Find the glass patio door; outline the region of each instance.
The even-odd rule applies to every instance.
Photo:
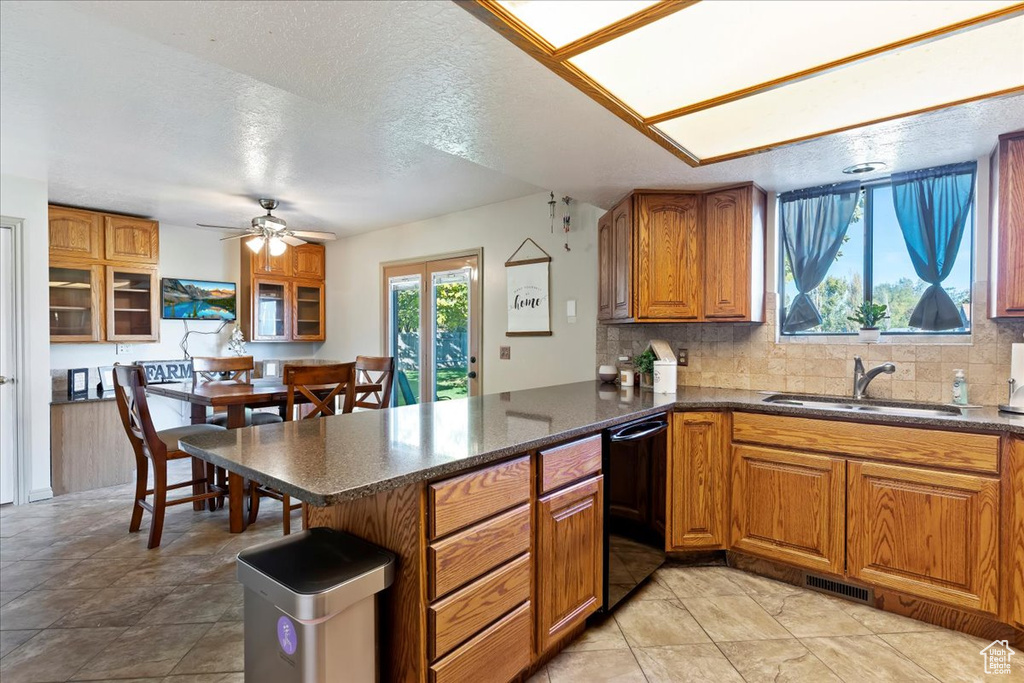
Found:
[[[384,290],[386,294],[385,328],[386,352],[396,359],[396,385],[392,393],[394,405],[463,398],[479,394],[482,380],[479,358],[479,344],[481,323],[478,254],[384,266]]]

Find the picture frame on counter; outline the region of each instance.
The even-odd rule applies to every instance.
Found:
[[[97,385],[97,392],[101,394],[108,392],[113,392],[114,388],[114,366],[101,366],[98,368],[99,376],[99,381]]]
[[[89,393],[89,372],[88,368],[67,369],[67,382],[68,400],[74,400],[87,398]]]

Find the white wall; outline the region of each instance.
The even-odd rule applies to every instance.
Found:
[[[318,356],[345,359],[359,354],[374,355],[383,351],[381,320],[381,262],[425,257],[482,247],[484,255],[483,276],[483,392],[491,393],[591,379],[596,376],[597,254],[597,220],[603,210],[581,203],[574,205],[574,225],[569,237],[571,252],[564,251],[560,224],[551,235],[547,193],[542,193],[348,238],[329,244],[326,251],[328,278],[328,339]],[[551,337],[506,337],[506,279],[504,262],[527,236],[532,238],[551,254]],[[568,299],[577,300],[576,324],[568,324],[565,312]],[[511,346],[511,360],[498,360],[501,345]]]
[[[235,241],[220,242],[225,233],[161,224],[159,277],[177,277],[239,282],[240,262],[239,243]],[[97,368],[117,362],[128,363],[138,360],[177,359],[185,357],[179,345],[186,329],[185,322],[180,320],[160,320],[160,342],[131,344],[129,354],[115,355],[116,345],[108,343],[73,344],[50,344],[49,366],[57,371],[88,366],[91,373],[90,381],[95,385]],[[256,359],[314,357],[320,344],[312,343],[247,343],[246,348]],[[155,427],[162,429],[189,422],[190,408],[181,402],[152,397],[150,401]],[[232,327],[229,323],[218,335],[194,334],[189,336],[188,349],[191,355],[228,355],[226,346]],[[187,329],[208,332],[216,331],[221,323],[214,321],[189,321]]]
[[[49,404],[51,392],[48,353],[48,304],[47,271],[48,257],[47,182],[0,175],[0,215],[22,221],[22,266],[20,287],[27,324],[17,332],[23,352],[24,374],[15,380],[22,383],[25,394],[24,417],[19,424],[27,457],[22,459],[28,471],[19,475],[29,490],[29,500],[51,497],[50,476]],[[11,321],[0,321],[5,326]]]

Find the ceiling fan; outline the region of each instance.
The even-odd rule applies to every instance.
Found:
[[[271,256],[281,256],[289,246],[297,246],[307,243],[303,238],[319,240],[337,240],[335,233],[319,231],[304,231],[288,230],[286,221],[272,215],[272,211],[278,207],[279,200],[264,198],[258,200],[261,207],[267,211],[266,215],[254,217],[251,222],[251,226],[241,233],[223,238],[221,241],[249,238],[245,243],[256,254],[265,247]],[[242,229],[237,227],[196,223],[201,227],[235,230]]]

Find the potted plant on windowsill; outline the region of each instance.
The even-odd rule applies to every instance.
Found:
[[[633,363],[634,367],[641,377],[640,388],[649,388],[653,387],[653,368],[656,357],[652,349],[648,347],[645,351],[633,358]]]
[[[878,341],[880,336],[880,329],[877,324],[882,320],[888,317],[886,305],[869,302],[864,302],[861,306],[854,310],[853,315],[848,317],[848,320],[856,322],[860,325],[859,336],[859,340],[863,342],[873,343]]]

